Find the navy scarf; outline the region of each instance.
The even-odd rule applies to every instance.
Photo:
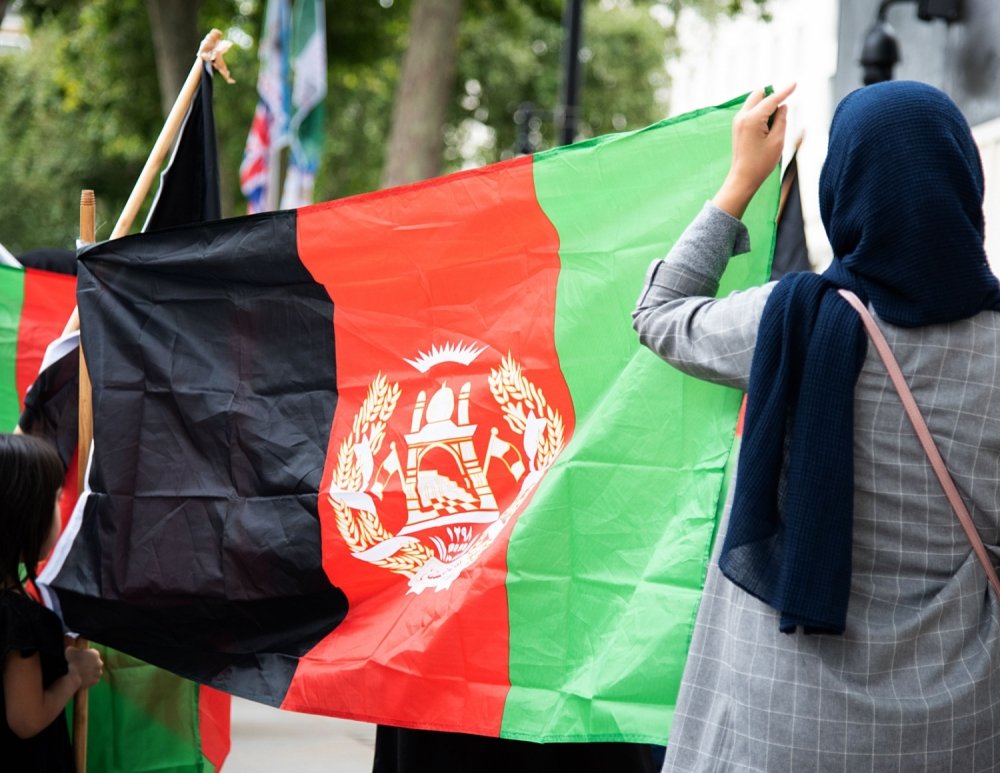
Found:
[[[853,508],[853,431],[854,387],[867,351],[867,340],[859,316],[835,292],[842,287],[855,291],[888,324],[913,327],[956,321],[989,309],[1000,311],[1000,285],[987,264],[983,243],[983,175],[979,154],[964,116],[945,94],[923,83],[895,81],[865,87],[849,94],[839,105],[832,121],[828,154],[820,178],[821,213],[835,258],[824,274],[789,274],[776,285],[763,311],[750,375],[745,427],[730,523],[720,556],[720,568],[730,580],[779,611],[781,631],[844,632],[850,584]]]

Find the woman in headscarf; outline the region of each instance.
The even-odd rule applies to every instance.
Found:
[[[670,771],[1000,771],[1000,607],[856,312],[837,293],[838,287],[854,291],[877,317],[987,548],[996,559],[1000,532],[1000,285],[988,266],[983,245],[983,172],[969,126],[954,103],[939,90],[917,82],[890,82],[860,88],[841,101],[832,121],[828,154],[820,178],[821,214],[836,257],[824,274],[792,273],[781,281],[716,300],[719,279],[731,257],[748,249],[747,232],[739,220],[754,193],[778,162],[784,138],[789,87],[769,96],[752,93],[733,123],[733,160],[728,178],[663,261],[654,261],[633,316],[642,343],[687,374],[748,391],[746,419],[735,488],[708,573],[664,767]]]

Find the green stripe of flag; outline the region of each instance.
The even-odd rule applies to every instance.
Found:
[[[635,133],[611,136],[536,156],[535,183],[539,203],[559,232],[561,268],[556,305],[556,345],[577,413],[573,439],[545,478],[514,531],[509,552],[510,658],[511,691],[504,712],[502,736],[573,740],[583,737],[663,743],[668,732],[714,534],[742,394],[684,376],[641,348],[631,327],[631,314],[650,260],[662,256],[722,181],[728,168],[731,120],[743,99],[673,119]],[[745,215],[754,246],[752,254],[732,260],[721,293],[766,281],[773,242],[779,178],[775,173]],[[580,167],[588,164],[590,186],[580,187]]]
[[[105,678],[89,690],[88,755],[88,770],[103,773],[214,773],[216,767],[202,754],[199,719],[199,685],[107,647],[100,647],[105,663]]]
[[[8,432],[14,429],[20,415],[20,404],[16,383],[16,369],[19,329],[24,297],[24,287],[25,271],[19,269],[0,265],[0,431]]]

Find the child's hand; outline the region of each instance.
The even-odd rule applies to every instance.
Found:
[[[103,662],[100,654],[96,649],[90,648],[82,649],[71,646],[66,648],[65,654],[69,667],[69,672],[79,679],[81,688],[87,688],[97,683],[101,678],[103,671]]]

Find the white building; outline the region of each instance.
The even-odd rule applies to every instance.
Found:
[[[735,19],[721,18],[711,25],[694,13],[685,12],[679,20],[679,38],[683,55],[668,65],[673,79],[670,108],[672,114],[725,101],[764,85],[780,86],[795,80],[799,86],[789,102],[789,147],[802,137],[798,160],[802,201],[810,258],[817,270],[825,268],[832,256],[819,215],[818,179],[827,144],[828,126],[837,100],[847,91],[861,85],[861,69],[857,61],[864,32],[874,20],[879,0],[770,0],[771,23],[763,22],[753,11]],[[982,153],[986,178],[987,251],[996,270],[1000,270],[1000,120],[983,99],[969,101],[960,87],[964,82],[952,71],[958,58],[945,55],[961,49],[968,58],[972,43],[970,27],[991,27],[997,16],[975,9],[979,4],[992,4],[995,0],[967,0],[964,20],[947,28],[943,21],[923,22],[915,18],[915,4],[901,4],[890,19],[898,31],[903,57],[894,77],[921,79],[947,91],[969,115]],[[1000,105],[1000,93],[993,87],[993,99]]]

